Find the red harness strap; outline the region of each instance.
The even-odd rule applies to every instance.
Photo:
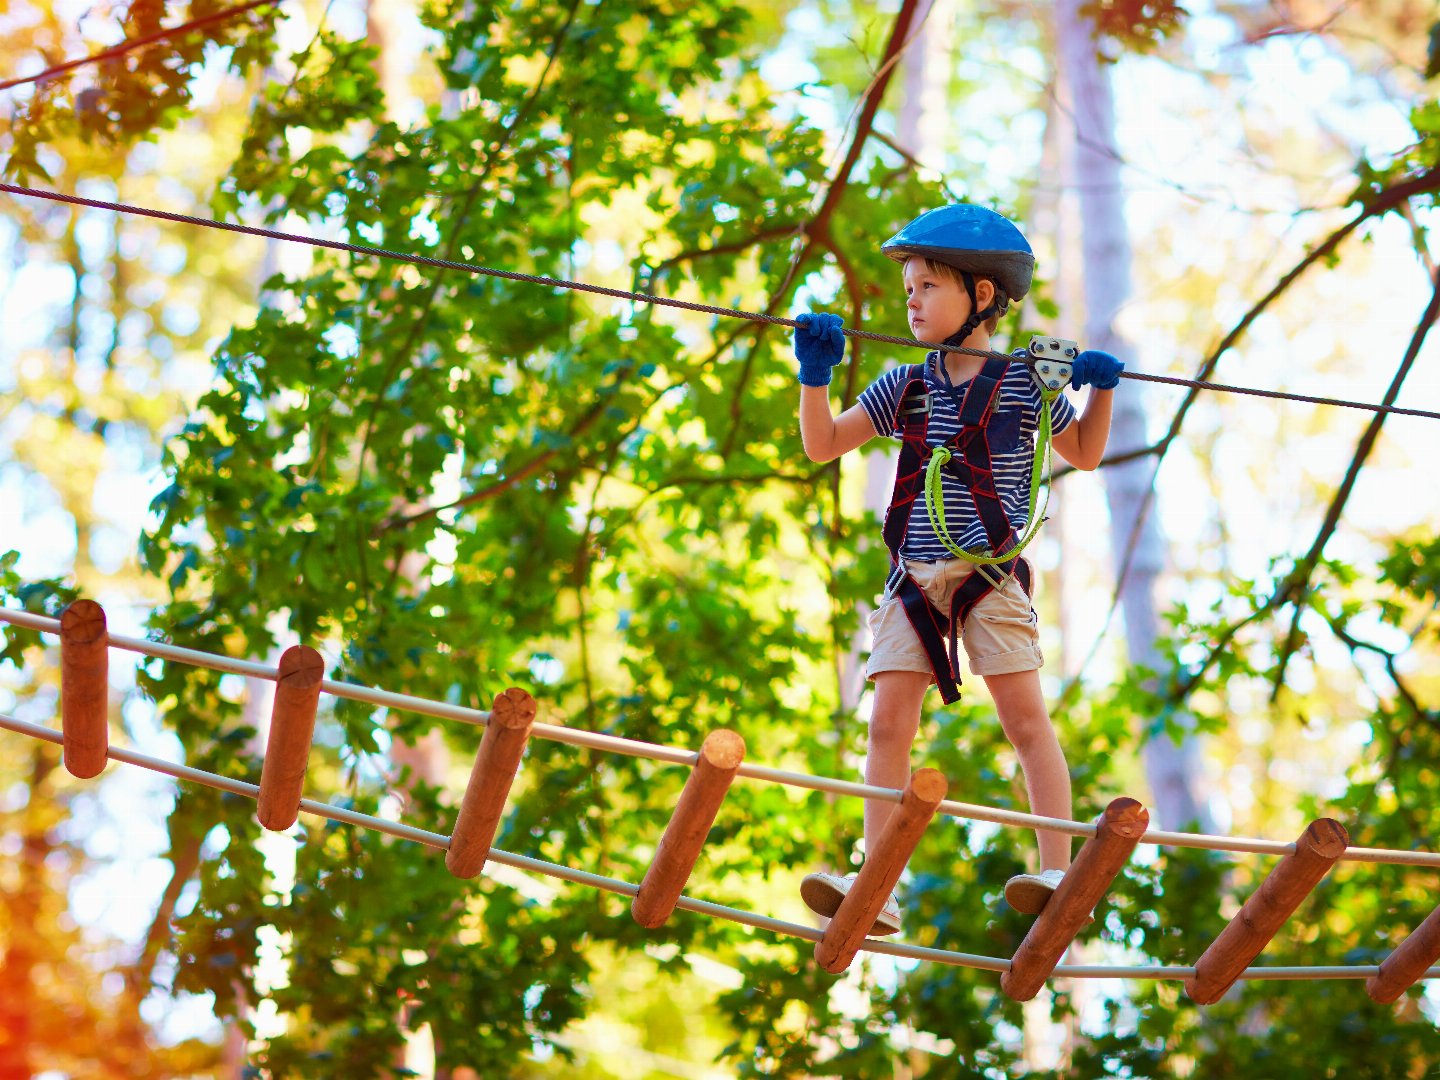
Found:
[[[933,605],[899,559],[914,502],[923,487],[925,467],[932,451],[926,442],[934,398],[925,388],[924,365],[912,365],[899,395],[893,428],[903,439],[891,502],[885,517],[883,535],[892,559],[885,595],[898,597],[925,650],[943,701],[948,704],[960,699],[958,640],[964,622],[975,606],[994,586],[986,573],[973,572],[954,593],[948,614]],[[948,443],[955,453],[946,468],[968,488],[992,550],[1003,554],[1016,540],[994,484],[987,430],[1009,362],[989,358],[962,398],[953,392],[962,427]],[[1032,591],[1028,564],[1017,557],[995,567],[1002,575],[1014,575],[1028,594]]]

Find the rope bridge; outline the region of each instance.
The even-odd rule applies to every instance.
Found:
[[[1343,826],[1327,817],[1311,823],[1296,842],[1149,829],[1147,812],[1135,799],[1115,798],[1096,823],[1082,823],[948,800],[945,779],[934,769],[919,769],[904,791],[745,763],[743,738],[728,730],[713,731],[696,751],[535,721],[537,704],[525,690],[507,689],[487,712],[324,677],[324,659],[311,647],[295,645],[283,654],[277,667],[109,633],[103,609],[91,600],[77,600],[57,619],[0,607],[0,622],[61,638],[61,731],[0,714],[0,728],[62,746],[66,768],[80,779],[97,776],[110,759],[256,800],[262,826],[287,831],[302,812],[444,850],[447,869],[460,878],[475,877],[489,861],[632,898],[632,914],[641,925],[658,928],[678,909],[816,943],[816,959],[831,973],[846,971],[859,951],[1001,973],[1001,990],[1016,1000],[1032,999],[1049,978],[1181,980],[1196,1003],[1213,1004],[1238,980],[1364,979],[1371,999],[1391,1003],[1417,981],[1440,976],[1440,907],[1379,966],[1250,966],[1337,860],[1440,868],[1440,853],[1353,847]],[[824,930],[689,897],[683,892],[731,783],[736,776],[900,804],[833,919]],[[865,937],[935,813],[1015,827],[1043,829],[1087,838],[1074,865],[1011,959],[911,945]],[[648,871],[639,885],[491,847],[528,739],[533,737],[692,768]],[[483,738],[452,832],[447,836],[303,797],[303,788],[320,694],[485,727]],[[1166,846],[1278,855],[1280,861],[1193,966],[1066,965],[1058,962],[1140,842]],[[277,683],[261,780],[257,785],[108,745],[108,660],[110,648]]]

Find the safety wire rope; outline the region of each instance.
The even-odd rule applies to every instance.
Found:
[[[612,298],[794,328],[800,326],[794,319],[542,275],[535,275],[350,242],[295,234],[260,226],[229,222],[0,182],[0,191],[16,196],[37,199],[295,243],[371,257],[549,287],[607,296]],[[1120,378],[1273,399],[1440,420],[1440,411],[1371,403],[1122,370]],[[849,337],[906,347],[915,347],[1010,361],[1025,359],[1004,353],[844,328],[843,333]]]

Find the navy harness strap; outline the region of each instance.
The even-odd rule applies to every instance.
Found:
[[[929,419],[929,395],[925,392],[924,365],[912,365],[898,398],[897,410],[892,430],[901,434],[902,444],[891,502],[887,510],[883,528],[884,541],[892,556],[892,564],[898,566],[898,553],[907,532],[911,507],[923,489],[925,460],[930,456],[926,441]]]
[[[980,600],[994,587],[986,574],[972,573],[955,592],[948,614],[935,607],[899,561],[913,506],[923,487],[925,466],[932,450],[926,444],[933,397],[925,390],[924,365],[912,365],[900,390],[893,429],[903,439],[893,492],[882,532],[891,557],[892,572],[887,582],[887,594],[897,596],[927,655],[941,698],[947,705],[960,699],[959,636],[966,618]],[[963,397],[950,388],[962,423],[958,434],[948,442],[955,452],[946,468],[969,490],[992,551],[1003,552],[1016,539],[995,488],[987,430],[1009,362],[988,358],[979,374],[970,383]],[[1028,564],[1017,557],[995,568],[1005,575],[1014,574],[1028,595],[1032,590]]]
[[[977,514],[985,530],[990,550],[1001,555],[1015,542],[1015,536],[995,486],[988,435],[988,424],[999,398],[999,390],[1009,366],[1009,361],[990,358],[971,382],[958,406],[962,426],[950,443],[959,453],[946,465],[955,465],[949,470],[968,489]],[[1010,573],[1010,567],[1004,567],[1001,572]]]

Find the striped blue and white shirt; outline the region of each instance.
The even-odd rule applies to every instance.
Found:
[[[1019,534],[1028,524],[1031,472],[1043,398],[1028,365],[1019,361],[1008,368],[987,430],[997,491],[1011,526]],[[985,546],[989,541],[966,488],[947,471],[942,470],[942,490],[946,524],[952,540],[965,549]],[[895,437],[893,423],[899,395],[909,375],[910,364],[888,370],[860,394],[859,402],[865,409],[878,436]],[[951,440],[960,429],[957,406],[937,368],[937,353],[930,352],[925,363],[925,383],[934,403],[927,431],[926,444],[935,448]],[[930,523],[923,493],[912,504],[907,532],[901,548],[902,557],[919,561],[934,561],[953,557],[940,541]],[[1075,410],[1062,393],[1052,404],[1052,436],[1064,431],[1075,419]],[[969,382],[955,388],[962,399]]]

